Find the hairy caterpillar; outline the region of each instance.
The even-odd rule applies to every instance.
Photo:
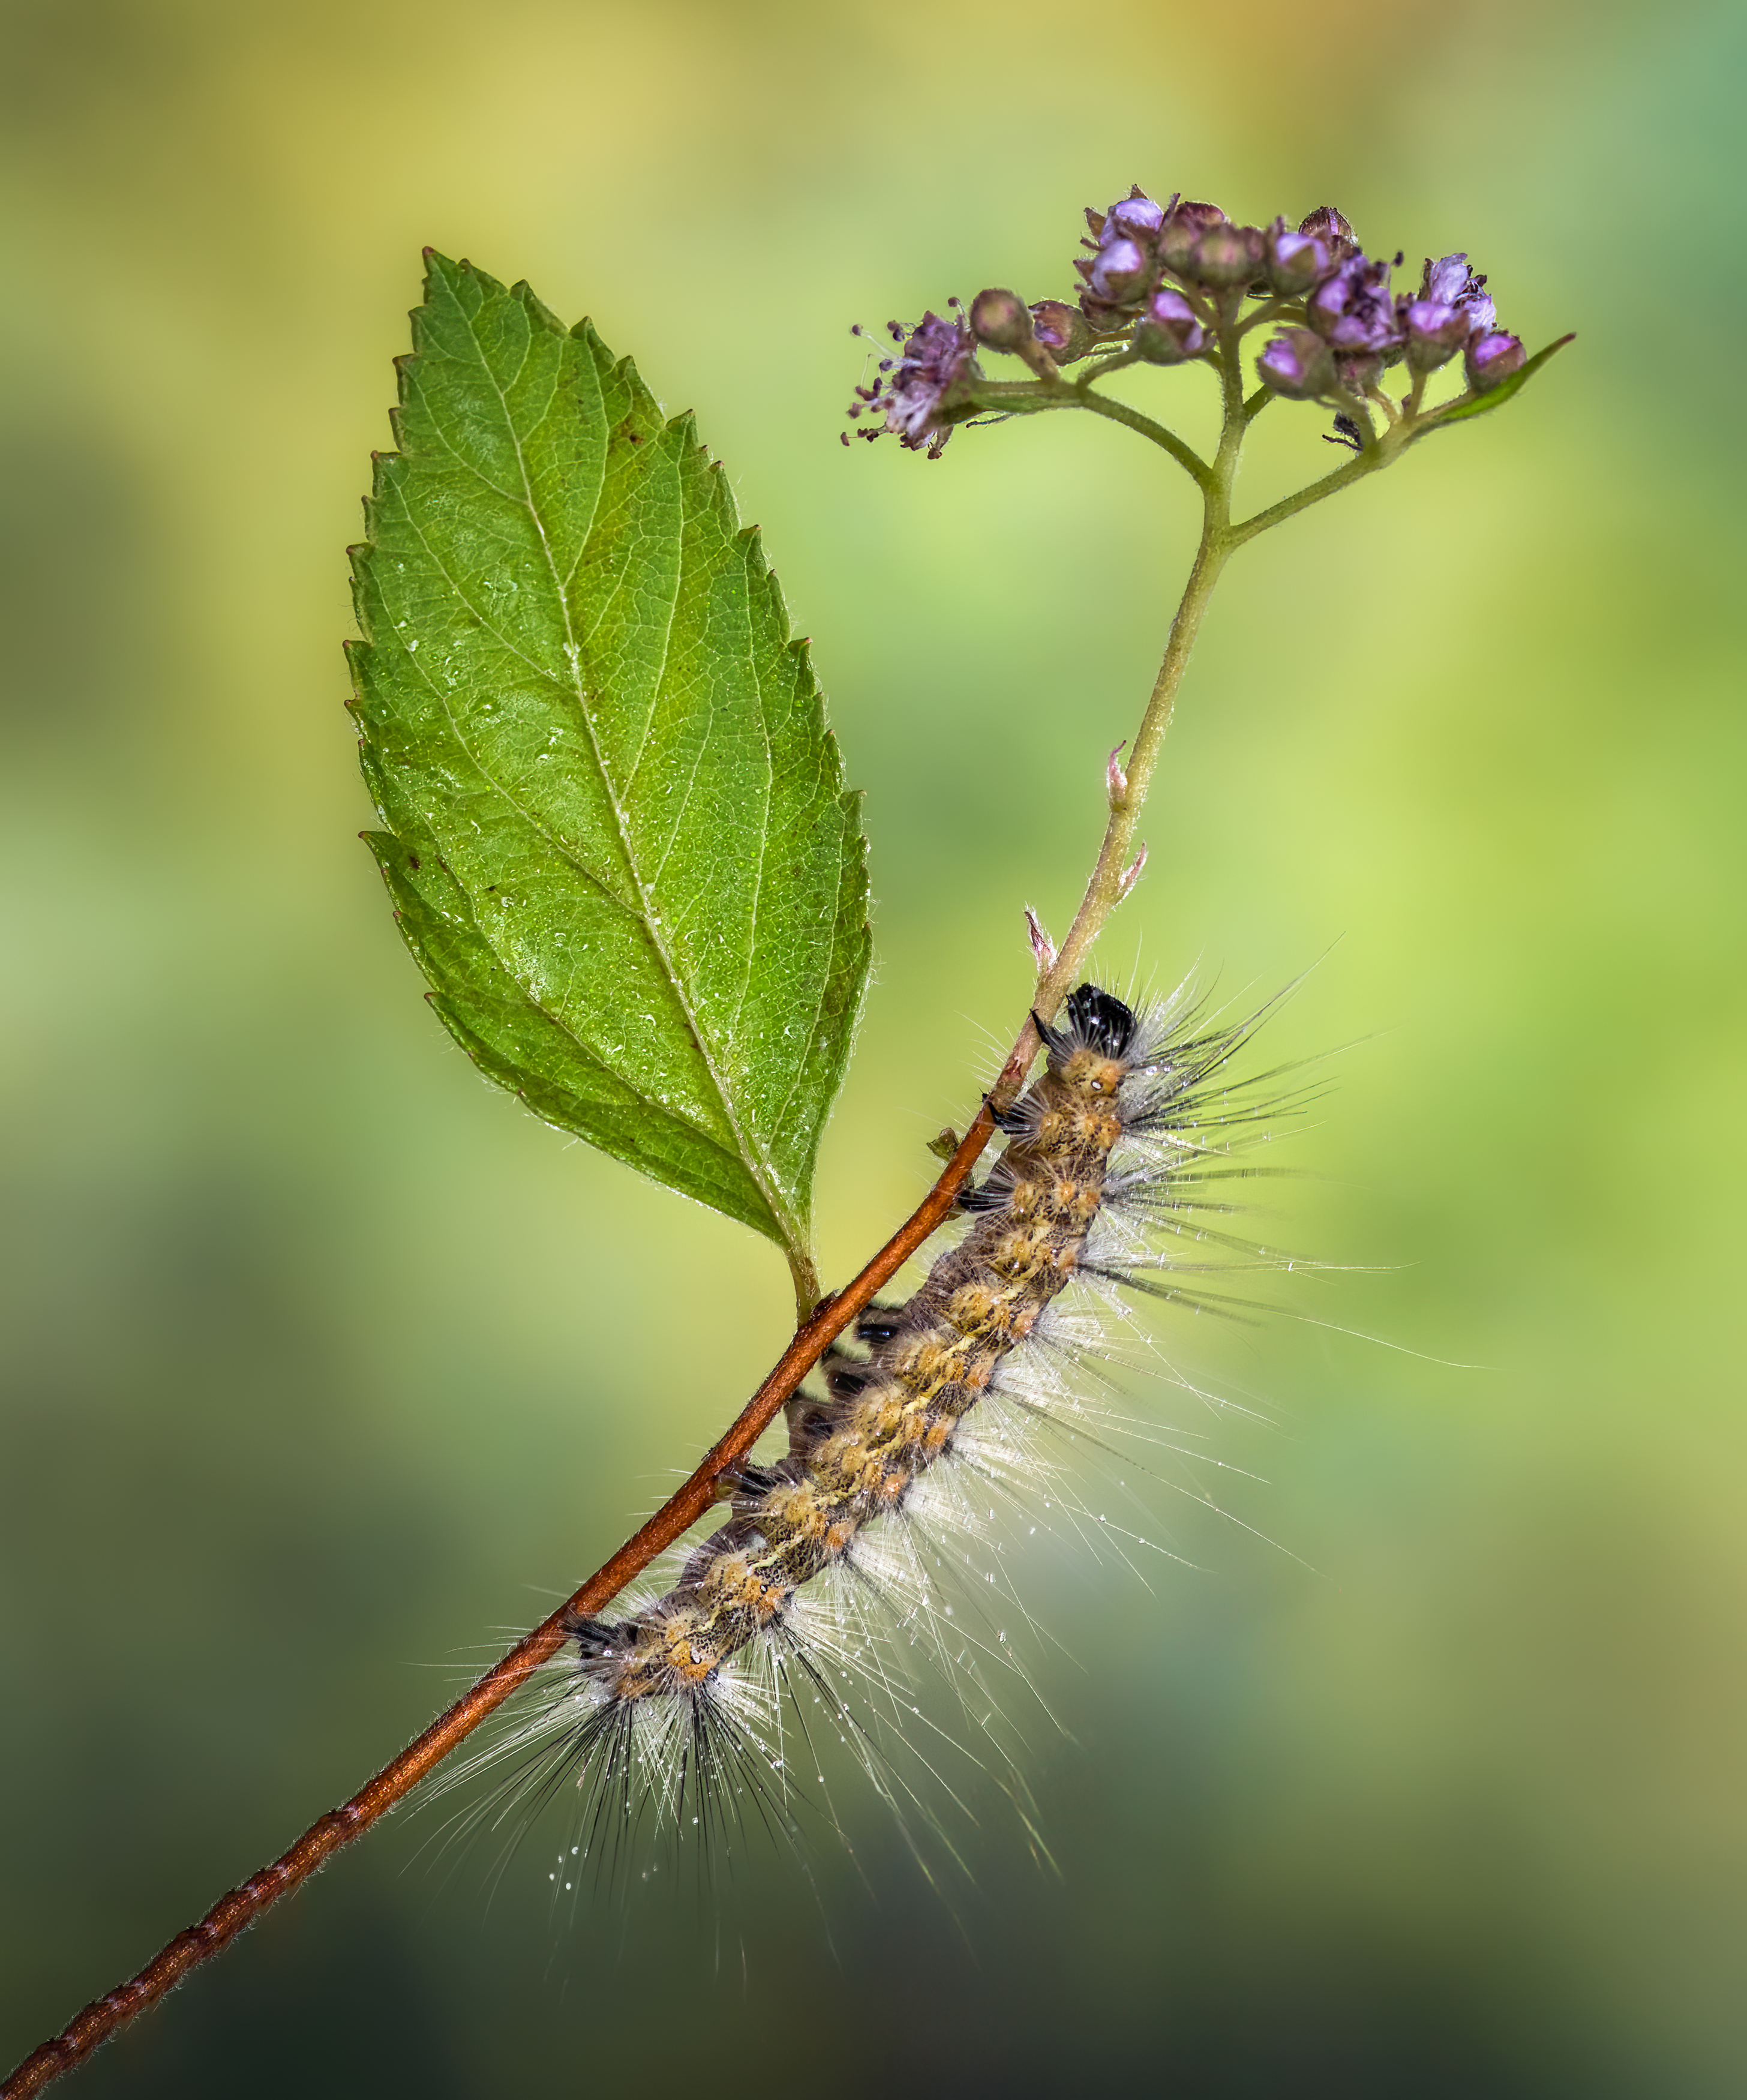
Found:
[[[1295,1096],[1260,1092],[1277,1072],[1232,1081],[1226,1068],[1263,1016],[1218,1027],[1181,996],[1136,1009],[1089,982],[1069,996],[1059,1027],[1039,1026],[1048,1061],[1027,1091],[997,1119],[1007,1144],[983,1180],[960,1193],[970,1226],[905,1302],[869,1306],[855,1324],[859,1354],[834,1345],[822,1364],[823,1396],[799,1392],[787,1408],[788,1451],[772,1463],[743,1463],[730,1482],[730,1520],[684,1555],[672,1586],[624,1618],[569,1617],[569,1652],[505,1737],[465,1762],[439,1791],[509,1758],[510,1776],[461,1822],[495,1819],[517,1802],[572,1782],[583,1798],[576,1854],[615,1851],[642,1816],[710,1838],[747,1791],[784,1815],[791,1791],[784,1732],[811,1727],[801,1700],[821,1707],[890,1798],[890,1761],[842,1688],[846,1681],[876,1695],[900,1725],[918,1710],[893,1695],[892,1663],[872,1626],[876,1617],[942,1630],[913,1533],[937,1534],[967,1514],[963,1476],[1004,1485],[1035,1470],[1015,1446],[1050,1396],[1028,1374],[1028,1358],[1074,1354],[1082,1342],[1057,1303],[1074,1283],[1127,1287],[1195,1307],[1235,1307],[1204,1281],[1234,1254],[1271,1268],[1277,1260],[1213,1224],[1234,1208],[1218,1185],[1261,1171],[1233,1158]],[[1158,1251],[1151,1234],[1193,1240],[1197,1251]]]

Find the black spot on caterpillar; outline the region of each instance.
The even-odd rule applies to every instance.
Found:
[[[871,1603],[929,1635],[936,1649],[952,1606],[937,1606],[926,1561],[955,1515],[951,1482],[1007,1483],[1017,1470],[1017,1440],[1048,1401],[1024,1384],[1025,1360],[1070,1357],[1083,1346],[1056,1304],[1071,1285],[1124,1286],[1199,1310],[1250,1310],[1209,1286],[1209,1272],[1240,1263],[1283,1265],[1213,1223],[1234,1209],[1220,1185],[1255,1171],[1233,1160],[1299,1093],[1268,1091],[1279,1072],[1233,1081],[1226,1068],[1268,1010],[1222,1028],[1180,997],[1140,1009],[1089,982],[1069,996],[1059,1026],[1039,1026],[1045,1066],[999,1123],[1008,1141],[983,1181],[960,1204],[972,1222],[904,1303],[870,1304],[854,1324],[861,1357],[834,1344],[818,1368],[825,1396],[801,1392],[787,1406],[787,1450],[776,1460],[742,1464],[730,1480],[730,1520],[685,1555],[670,1588],[615,1620],[576,1619],[572,1658],[551,1668],[536,1705],[457,1776],[495,1767],[500,1786],[464,1819],[497,1820],[515,1799],[572,1784],[581,1795],[582,1828],[571,1855],[613,1855],[645,1815],[707,1839],[752,1802],[783,1826],[814,1776],[812,1732],[827,1724],[855,1747],[880,1790],[893,1798],[886,1754],[843,1686],[873,1695],[899,1726],[918,1709],[896,1693],[894,1670],[868,1619]],[[806,1749],[805,1775],[788,1769],[793,1741]]]

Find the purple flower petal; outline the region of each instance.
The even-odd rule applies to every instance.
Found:
[[[957,320],[944,320],[930,311],[908,338],[883,402],[886,426],[908,449],[928,448],[937,457],[952,428],[942,412],[971,368],[975,342],[967,326]]]
[[[1311,297],[1306,306],[1307,320],[1338,350],[1352,354],[1381,354],[1400,349],[1405,337],[1388,286],[1389,267],[1357,254],[1349,258]]]
[[[1135,241],[1123,236],[1102,247],[1092,265],[1089,280],[1091,289],[1099,298],[1114,303],[1123,303],[1142,289],[1152,269],[1147,257]]]
[[[1149,362],[1162,364],[1174,364],[1198,355],[1205,346],[1205,332],[1189,302],[1177,291],[1167,288],[1154,294],[1134,332],[1134,347]]]
[[[1111,205],[1105,223],[1126,237],[1143,239],[1157,233],[1166,216],[1164,208],[1136,188],[1128,197]]]

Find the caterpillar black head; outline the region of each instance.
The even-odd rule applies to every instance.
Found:
[[[1070,995],[1065,1004],[1071,1035],[1084,1045],[1114,1059],[1126,1056],[1136,1030],[1136,1017],[1131,1008],[1114,995],[1087,982]]]

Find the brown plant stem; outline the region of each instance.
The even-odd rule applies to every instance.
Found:
[[[595,1614],[721,1498],[721,1476],[745,1456],[829,1344],[909,1257],[951,1215],[958,1193],[994,1130],[990,1106],[1003,1107],[1017,1095],[1040,1045],[1029,1019],[989,1095],[946,1167],[916,1211],[844,1290],[821,1300],[737,1418],[668,1501],[558,1609],[523,1639],[463,1696],[346,1802],[317,1820],[286,1852],[216,1902],[199,1921],[174,1938],[134,1977],[86,2006],[60,2033],[34,2050],[0,2088],[0,2100],[26,2100],[81,2062],[130,2020],[153,2005],[398,1803],[563,1644],[568,1617]],[[1066,975],[1060,957],[1037,990],[1034,1011],[1048,1021],[1059,1007]]]
[[[593,1615],[721,1498],[720,1476],[746,1454],[832,1339],[952,1211],[957,1193],[995,1127],[986,1102],[922,1205],[844,1291],[821,1301],[736,1420],[668,1501],[558,1608],[520,1641],[420,1736],[343,1805],[318,1819],[285,1853],[217,1901],[198,1922],[174,1938],[134,1977],[89,2005],[56,2036],[38,2047],[0,2087],[0,2100],[26,2100],[81,2062],[122,2026],[154,2004],[397,1804],[563,1644],[569,1614]],[[1039,1045],[1030,1021],[990,1096],[999,1106],[1016,1094]]]

